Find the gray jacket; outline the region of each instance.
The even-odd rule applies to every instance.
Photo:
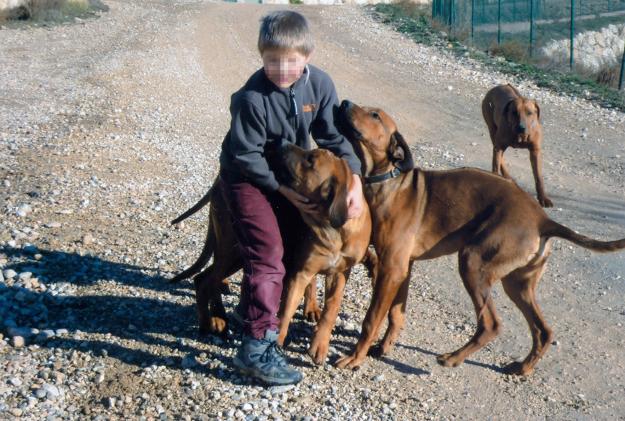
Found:
[[[268,148],[275,147],[287,141],[306,149],[311,149],[310,134],[318,146],[329,150],[339,157],[345,159],[354,173],[361,175],[361,166],[349,141],[339,133],[334,123],[334,112],[339,103],[334,85],[328,74],[309,64],[303,74],[290,88],[283,89],[276,86],[267,78],[262,68],[253,74],[243,87],[232,95],[230,108],[231,116],[231,127],[224,139],[220,156],[221,174],[229,182],[247,181],[261,188],[271,191],[277,190],[279,184],[266,158]]]

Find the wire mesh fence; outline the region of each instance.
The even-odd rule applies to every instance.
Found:
[[[516,50],[515,55],[524,58],[528,57],[554,67],[566,65],[570,68],[592,73],[609,70],[619,79],[619,89],[623,88],[623,77],[625,61],[625,0],[432,0],[432,17],[448,26],[457,38],[468,40],[478,48],[491,50],[503,47]],[[578,65],[575,60],[583,60]]]

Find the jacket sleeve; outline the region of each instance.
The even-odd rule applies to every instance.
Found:
[[[338,108],[338,99],[334,85],[331,80],[326,79],[322,91],[322,95],[317,115],[311,126],[311,135],[319,147],[329,150],[337,156],[346,160],[353,173],[361,176],[361,164],[351,144],[337,129],[334,120],[335,108]]]
[[[278,190],[279,184],[269,166],[264,154],[264,147],[267,141],[266,128],[266,118],[263,112],[255,106],[248,100],[242,100],[237,108],[232,111],[232,118],[230,134],[230,146],[233,157],[233,162],[242,174],[260,187],[273,191]]]

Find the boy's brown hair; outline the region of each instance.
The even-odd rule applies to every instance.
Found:
[[[314,49],[314,43],[312,34],[309,28],[307,19],[302,15],[293,11],[277,11],[264,16],[261,20],[258,42],[258,48],[261,55],[265,51],[270,49],[281,50],[294,50],[305,56],[309,56]]]

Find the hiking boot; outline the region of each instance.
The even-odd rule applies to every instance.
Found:
[[[244,374],[259,380],[268,385],[285,385],[298,383],[302,378],[302,374],[298,371],[288,365],[284,354],[281,347],[276,343],[278,335],[276,331],[266,330],[264,338],[258,339],[245,335],[236,356],[233,361],[234,365]]]

